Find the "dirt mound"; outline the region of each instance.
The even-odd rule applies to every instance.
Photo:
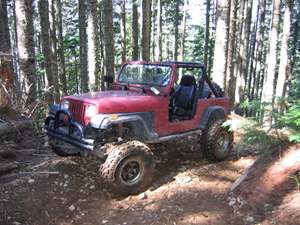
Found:
[[[291,224],[300,224],[300,219],[298,223],[295,219],[300,217],[300,210],[299,206],[300,202],[299,197],[299,193],[294,193],[297,177],[300,170],[300,144],[276,149],[271,153],[265,155],[258,159],[252,166],[248,168],[244,175],[237,180],[233,185],[231,189],[231,198],[230,196],[231,205],[237,210],[244,212],[248,212],[250,211],[256,214],[260,214],[262,218],[266,218],[264,224]],[[273,222],[276,221],[276,223],[272,223],[267,219],[271,217]],[[267,216],[270,212],[274,216]],[[293,216],[288,216],[292,213],[293,211]],[[293,199],[298,196],[297,200]],[[294,179],[291,178],[292,175]]]

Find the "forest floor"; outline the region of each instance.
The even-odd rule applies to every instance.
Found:
[[[72,157],[66,158],[58,157],[51,151],[44,135],[32,135],[32,131],[23,131],[21,140],[17,142],[11,141],[3,141],[0,146],[0,188],[0,225],[43,224],[82,224],[86,225],[105,224],[117,225],[166,224],[170,225],[191,224],[241,225],[260,224],[266,225],[270,224],[300,224],[300,193],[296,188],[292,179],[284,179],[283,188],[262,201],[248,197],[259,194],[257,192],[249,193],[249,189],[255,189],[257,185],[254,181],[256,175],[263,177],[262,172],[267,170],[271,163],[265,159],[258,163],[251,178],[241,186],[248,192],[242,192],[238,187],[232,196],[230,190],[234,182],[263,154],[269,151],[279,149],[282,145],[259,146],[255,145],[246,147],[243,143],[244,132],[235,132],[235,150],[230,159],[226,161],[217,163],[210,163],[195,150],[199,147],[193,136],[175,143],[166,143],[155,150],[155,156],[157,165],[152,187],[142,194],[123,198],[113,195],[105,188],[98,174],[99,163],[85,158]],[[243,203],[243,199],[252,200],[247,208]],[[273,163],[278,159],[277,154],[273,154]]]

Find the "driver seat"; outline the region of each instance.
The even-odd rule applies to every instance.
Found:
[[[181,117],[190,117],[192,114],[196,89],[197,89],[195,77],[191,75],[183,75],[179,84],[175,91],[173,99],[173,115]]]

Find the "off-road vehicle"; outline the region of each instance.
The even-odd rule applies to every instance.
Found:
[[[199,63],[169,62],[159,62],[155,63],[134,61],[126,63],[122,66],[114,81],[111,77],[105,77],[105,82],[109,83],[110,90],[63,97],[60,104],[53,105],[45,122],[45,128],[49,138],[49,142],[54,152],[61,156],[92,154],[103,159],[104,163],[100,167],[100,172],[103,178],[112,189],[119,193],[132,194],[137,193],[150,184],[154,166],[153,154],[151,150],[151,144],[164,142],[190,135],[197,134],[201,143],[201,149],[209,160],[217,161],[225,159],[229,155],[232,148],[233,136],[231,132],[222,125],[229,112],[229,99],[225,97],[219,86],[209,80],[206,74],[205,67]]]

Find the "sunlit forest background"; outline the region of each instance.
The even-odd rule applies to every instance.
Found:
[[[47,106],[60,100],[62,96],[91,91],[105,90],[104,75],[115,76],[122,63],[132,60],[159,61],[174,61],[201,62],[206,66],[208,76],[220,85],[231,100],[232,110],[241,115],[249,117],[268,128],[289,126],[293,131],[292,140],[300,140],[299,130],[300,122],[300,5],[299,1],[285,0],[209,0],[203,1],[187,0],[54,0],[0,0],[0,13],[1,105],[16,109],[28,116],[33,109],[46,110]]]

